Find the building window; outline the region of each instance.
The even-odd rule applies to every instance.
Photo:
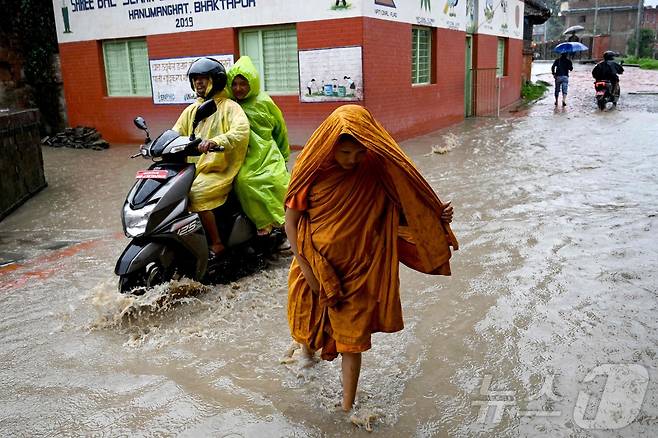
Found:
[[[420,27],[412,27],[412,84],[429,84],[431,81],[431,66],[432,62],[431,55],[432,38],[431,29]]]
[[[299,93],[299,85],[298,52],[296,27],[278,27],[244,30],[239,33],[241,55],[249,55],[261,75],[261,88],[265,91],[271,93]]]
[[[506,73],[505,68],[507,39],[503,38],[498,38],[497,53],[496,77],[503,77]]]
[[[130,40],[116,40],[103,42],[103,52],[108,96],[151,96],[151,85],[147,46],[145,39],[132,39]]]
[[[586,16],[579,16],[579,23],[586,23]]]

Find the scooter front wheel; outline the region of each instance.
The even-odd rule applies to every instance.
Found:
[[[168,281],[161,266],[153,261],[143,269],[129,274],[121,275],[118,284],[118,292],[124,294],[143,295],[147,289],[151,288]]]

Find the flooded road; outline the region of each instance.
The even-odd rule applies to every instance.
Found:
[[[369,419],[380,436],[603,437],[650,437],[658,435],[658,282],[656,278],[658,214],[658,96],[628,92],[658,91],[658,73],[628,68],[622,80],[622,97],[617,110],[597,112],[588,67],[577,66],[571,82],[568,107],[553,107],[552,91],[534,106],[496,119],[478,119],[402,144],[443,200],[452,200],[455,207],[454,229],[462,247],[453,257],[453,277],[431,277],[402,268],[401,291],[406,328],[400,333],[373,336],[373,349],[364,354],[356,418]],[[132,146],[115,146],[107,151],[43,149],[49,187],[0,223],[0,301],[2,305],[0,367],[0,436],[320,436],[369,435],[333,409],[341,394],[339,361],[318,363],[308,368],[296,358],[283,360],[291,345],[286,320],[286,280],[289,257],[273,260],[269,270],[228,285],[206,287],[188,282],[160,287],[139,298],[118,295],[113,267],[127,240],[121,233],[120,208],[135,172],[147,162],[128,159]],[[537,78],[549,80],[539,66]],[[433,148],[450,150],[445,154],[432,153]]]

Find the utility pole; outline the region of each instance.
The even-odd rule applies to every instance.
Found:
[[[598,0],[595,0],[594,20],[593,29],[593,35],[595,36],[597,35],[597,31],[598,13],[598,8],[599,10],[598,4]]]
[[[638,0],[638,8],[636,22],[636,34],[635,41],[636,39],[635,52],[635,58],[639,57],[640,38],[640,34],[641,18],[643,10],[643,0]]]
[[[548,41],[546,41],[546,37],[548,34],[548,20],[544,21],[544,50],[543,56],[544,54],[544,59],[548,59]]]

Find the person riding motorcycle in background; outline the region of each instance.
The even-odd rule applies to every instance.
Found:
[[[612,90],[611,93],[614,97],[613,104],[615,107],[620,94],[619,79],[618,75],[623,74],[624,68],[614,60],[616,53],[612,51],[607,51],[603,53],[604,59],[596,65],[592,71],[593,78],[597,81],[611,81]]]
[[[227,81],[226,71],[221,63],[211,58],[199,58],[192,63],[187,73],[191,88],[198,96],[197,100],[186,108],[181,114],[173,129],[182,135],[188,136],[192,134],[192,125],[197,108],[206,100],[213,99],[217,107],[217,112],[200,122],[196,129],[195,136],[205,139],[198,145],[201,156],[189,158],[196,164],[196,174],[189,195],[190,211],[198,213],[210,242],[211,257],[224,251],[224,247],[220,238],[213,210],[223,205],[232,189],[233,180],[242,166],[247,151],[250,129],[247,117],[240,105],[229,99],[225,89]],[[219,146],[224,147],[224,151],[212,151]]]
[[[248,151],[243,165],[234,181],[234,189],[243,210],[256,227],[259,235],[267,235],[275,228],[280,228],[284,222],[284,201],[290,177],[286,165],[290,152],[286,125],[281,111],[268,94],[260,90],[260,81],[258,72],[249,56],[242,56],[228,71],[228,90],[232,98],[238,102],[245,112],[250,123],[250,135]]]

